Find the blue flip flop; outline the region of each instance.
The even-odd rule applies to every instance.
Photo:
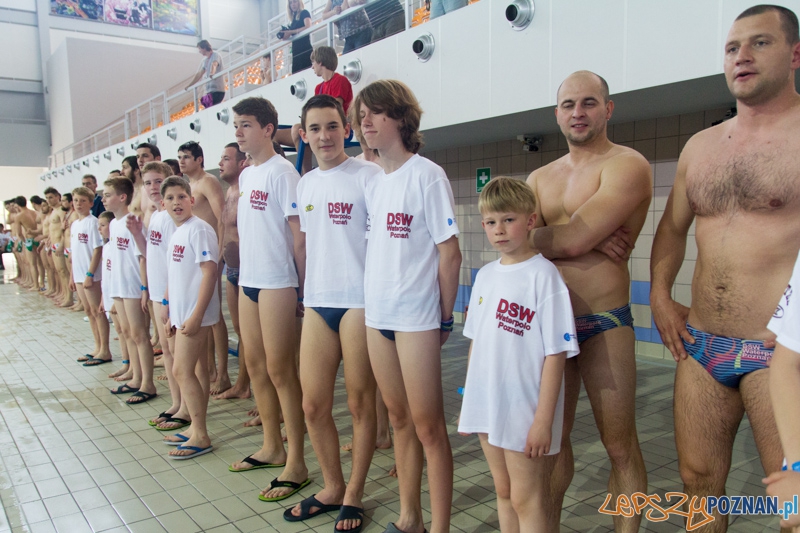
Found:
[[[178,438],[181,441],[170,441],[165,439],[162,441],[165,445],[172,446],[179,446],[188,441],[189,439],[190,438],[180,433],[177,433],[171,436]]]
[[[187,455],[179,456],[170,454],[168,458],[175,460],[182,460],[191,459],[209,453],[213,450],[213,445],[203,448],[195,446],[179,445],[176,450],[192,450],[194,453]]]

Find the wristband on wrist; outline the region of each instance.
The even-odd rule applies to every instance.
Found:
[[[784,471],[789,470],[796,472],[800,472],[800,461],[797,461],[790,466],[792,467],[788,467],[785,463],[782,467],[783,472]]]
[[[451,317],[446,321],[442,321],[441,323],[440,330],[443,331],[453,331],[454,323],[454,317],[452,314]]]
[[[122,364],[128,364],[131,362],[128,360],[122,360]]]
[[[166,306],[169,305],[169,301],[166,299],[162,299],[162,305]]]
[[[304,297],[298,297],[297,301],[302,303],[304,299],[302,298]]]
[[[94,274],[91,272],[86,272],[86,276],[92,278],[94,277]]]
[[[143,285],[141,285],[141,290],[143,291],[147,291],[148,289],[148,287]]]

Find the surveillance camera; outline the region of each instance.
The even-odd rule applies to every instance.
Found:
[[[190,129],[198,133],[200,132],[201,128],[200,120],[199,118],[192,121],[189,125]]]
[[[156,136],[155,134],[147,138],[147,142],[152,145],[157,146],[157,134]]]
[[[167,136],[172,139],[175,140],[177,139],[177,129],[178,128],[174,127],[167,130]]]
[[[290,90],[291,94],[298,98],[298,99],[303,100],[305,97],[307,89],[306,84],[304,80],[299,80],[292,85],[291,84]]]
[[[217,115],[217,119],[225,124],[227,124],[229,120],[229,112],[227,108],[225,108],[220,111],[221,112],[217,112],[216,117]]]
[[[532,20],[534,15],[535,8],[533,0],[515,0],[506,7],[505,14],[507,20],[515,31],[521,31],[528,27]]]
[[[435,45],[435,41],[433,37],[430,33],[426,33],[419,36],[412,44],[412,49],[420,61],[425,62],[429,60],[434,53]]]
[[[362,65],[359,59],[355,59],[344,65],[343,70],[344,76],[347,77],[350,82],[354,84],[359,82],[361,78],[362,72]]]

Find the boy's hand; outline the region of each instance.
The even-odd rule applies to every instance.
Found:
[[[779,509],[782,509],[785,501],[791,501],[796,494],[800,493],[800,473],[792,471],[777,471],[761,481],[767,485],[766,491],[768,496],[778,496],[779,505]],[[800,526],[800,514],[790,515],[789,520],[781,520],[780,525],[785,528]]]
[[[296,318],[303,318],[304,316],[304,306],[303,302],[299,301],[298,301],[296,309]]]
[[[164,324],[168,327],[165,329],[169,330],[169,306],[167,305],[162,305],[160,311],[160,318],[163,324]]]
[[[74,280],[75,279],[71,279],[69,283],[69,287],[71,291],[76,291],[76,286]]]
[[[532,458],[541,457],[549,453],[552,436],[552,431],[551,427],[543,427],[543,424],[537,424],[535,420],[534,423],[529,431],[526,442],[525,455],[528,458]]]
[[[144,314],[147,315],[149,314],[148,304],[149,298],[149,291],[147,290],[143,290],[141,296],[141,307]]]
[[[93,283],[93,278],[89,276],[86,276],[84,282],[84,287],[85,289],[89,289],[92,287]]]
[[[184,322],[183,328],[181,331],[183,335],[188,336],[192,336],[198,333],[201,327],[202,317],[196,319],[194,315]]]
[[[165,330],[166,336],[167,338],[171,338],[175,336],[176,328],[172,326],[168,318],[165,324]]]
[[[101,301],[98,307],[98,312],[99,314],[103,314],[105,313],[104,306],[103,302]]]
[[[448,339],[451,332],[449,331],[440,331],[440,346],[444,345]]]
[[[135,215],[129,215],[126,221],[126,226],[128,230],[132,233],[137,233],[141,234],[142,232],[143,225],[141,217],[133,216]]]

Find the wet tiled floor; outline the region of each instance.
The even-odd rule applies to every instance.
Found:
[[[0,494],[0,531],[64,532],[111,531],[190,533],[196,532],[333,531],[333,514],[290,525],[282,519],[283,509],[320,490],[321,473],[307,438],[304,452],[313,483],[292,498],[276,504],[258,501],[257,494],[272,479],[270,472],[230,473],[227,465],[255,451],[261,443],[261,428],[243,428],[252,400],[211,400],[207,424],[216,451],[193,461],[170,461],[160,433],[149,427],[146,420],[168,407],[166,382],[157,382],[160,396],[146,405],[131,407],[107,391],[114,382],[106,377],[112,365],[86,369],[74,360],[89,348],[90,331],[81,314],[57,309],[44,299],[7,281],[0,285]],[[455,464],[452,532],[487,532],[499,529],[491,478],[476,437],[458,437],[454,427],[461,401],[456,391],[464,380],[467,344],[458,329],[443,351],[445,405]],[[674,367],[641,359],[638,364],[637,416],[640,439],[649,474],[650,493],[681,490],[672,430],[672,386]],[[609,465],[597,433],[588,400],[582,394],[573,436],[577,472],[565,500],[561,531],[604,532],[612,529],[611,518],[597,512],[605,497]],[[391,450],[376,452],[365,488],[366,533],[381,532],[399,509],[396,480],[386,475],[394,460]],[[762,471],[747,420],[743,422],[736,441],[727,494],[763,495]],[[733,517],[730,532],[777,531],[777,517]],[[335,418],[344,444],[352,433],[341,375],[336,390]],[[643,521],[642,530],[674,533],[682,524],[674,518],[660,524]],[[232,379],[238,371],[238,359],[230,358]],[[346,477],[351,458],[342,454]],[[112,350],[119,361],[118,343],[112,341]]]

